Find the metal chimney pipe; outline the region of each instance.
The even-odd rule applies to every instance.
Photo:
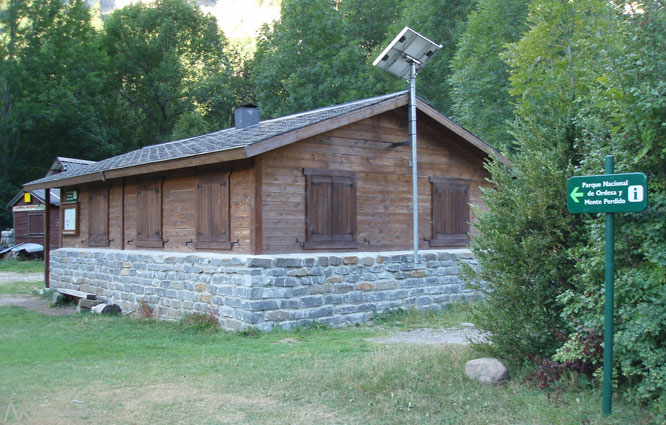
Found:
[[[236,108],[234,113],[235,123],[235,128],[240,129],[248,127],[259,123],[259,108],[255,105],[244,105]]]

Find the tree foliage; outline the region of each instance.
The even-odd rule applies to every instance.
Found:
[[[573,175],[602,174],[604,155],[615,154],[617,172],[645,171],[649,180],[649,208],[643,213],[617,214],[616,249],[616,348],[619,378],[633,383],[629,393],[641,402],[651,402],[662,415],[666,410],[665,327],[666,307],[662,291],[666,282],[666,238],[664,212],[666,197],[666,143],[663,72],[666,54],[666,16],[662,1],[654,0],[627,3],[601,0],[565,1],[532,0],[530,6],[528,31],[502,55],[510,67],[511,94],[515,97],[515,118],[511,126],[516,148],[511,169],[493,163],[490,168],[495,186],[483,193],[489,209],[479,214],[481,235],[472,246],[483,268],[468,278],[486,281],[487,302],[477,310],[481,326],[494,333],[491,349],[515,360],[549,356],[559,350],[557,358],[569,358],[586,350],[564,353],[583,341],[586,334],[603,332],[604,228],[602,215],[570,215],[566,210],[566,179]],[[562,348],[554,334],[569,335],[569,343]]]
[[[0,92],[0,148],[2,199],[3,206],[15,194],[20,184],[42,174],[56,155],[66,152],[73,156],[90,157],[106,153],[96,107],[105,90],[101,65],[103,61],[97,49],[95,32],[90,23],[88,8],[82,0],[76,0],[66,3],[60,0],[10,0],[4,4],[5,8],[0,17]],[[2,224],[6,223],[11,219],[3,210]]]
[[[202,13],[198,7],[186,0],[157,0],[151,4],[135,3],[113,12],[105,23],[103,39],[103,45],[109,57],[110,69],[118,94],[134,113],[141,130],[140,144],[148,144],[170,140],[175,126],[179,119],[197,111],[204,122],[214,128],[229,124],[231,109],[234,105],[233,93],[230,89],[232,70],[224,51],[226,40],[213,17]],[[188,126],[181,123],[180,128],[181,134]],[[206,127],[201,125],[197,129]]]
[[[245,77],[249,69],[234,70],[226,51],[226,40],[213,17],[204,15],[195,4],[187,0],[159,0],[153,3],[134,4],[115,11],[103,25],[94,19],[84,0],[2,0],[0,18],[0,157],[2,162],[0,202],[5,206],[23,183],[42,176],[56,156],[100,159],[145,145],[178,137],[185,137],[230,126],[232,108],[252,96]],[[4,208],[0,216],[0,225],[11,224],[11,216]]]
[[[509,66],[499,56],[504,52],[506,44],[516,42],[527,28],[526,22],[529,0],[480,0],[475,10],[470,13],[465,31],[461,37],[456,51],[451,61],[452,72],[450,79],[453,117],[465,127],[492,145],[503,151],[510,150],[513,138],[509,133],[509,123],[513,118],[513,106],[511,101],[509,77]]]
[[[264,116],[276,116],[353,100],[363,97],[385,93],[387,85],[396,91],[405,85],[385,75],[371,66],[373,48],[386,38],[385,30],[396,17],[399,2],[384,0],[347,0],[337,5],[329,0],[283,0],[281,18],[270,26],[264,26],[259,38],[253,64],[252,81]]]
[[[484,289],[488,300],[478,315],[483,327],[498,337],[492,349],[507,357],[515,359],[553,355],[558,346],[556,335],[568,331],[560,316],[563,307],[555,299],[571,285],[574,262],[567,253],[568,248],[580,242],[580,219],[566,211],[566,178],[572,174],[580,156],[577,148],[581,132],[576,118],[580,104],[573,101],[584,98],[587,83],[592,76],[585,73],[586,65],[580,58],[586,57],[594,61],[593,35],[599,27],[594,19],[600,17],[599,3],[594,0],[577,2],[537,0],[532,2],[529,16],[530,30],[508,49],[505,57],[511,68],[511,91],[516,97],[516,118],[512,126],[517,152],[510,156],[514,167],[506,168],[496,164],[489,168],[498,186],[485,192],[484,198],[489,208],[488,213],[481,213],[479,227],[481,234],[472,246],[483,268],[475,277],[489,283]]]
[[[601,50],[603,55],[602,66],[589,93],[589,107],[582,109],[579,120],[584,131],[584,159],[577,170],[582,174],[596,169],[593,158],[599,160],[609,152],[617,157],[617,172],[641,171],[647,174],[649,205],[644,213],[616,214],[616,344],[619,375],[633,383],[629,394],[639,401],[652,403],[662,417],[666,414],[666,300],[663,293],[666,282],[666,149],[666,120],[664,71],[666,67],[666,10],[662,2],[654,0],[627,3],[619,2],[609,10],[609,27],[605,44]],[[573,247],[572,256],[578,257],[576,286],[562,296],[561,301],[565,308],[565,316],[576,328],[591,327],[601,328],[600,320],[603,303],[601,297],[595,295],[602,280],[604,230],[599,217],[585,217],[590,233],[590,245]]]

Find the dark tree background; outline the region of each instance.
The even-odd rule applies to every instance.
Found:
[[[418,94],[511,157],[513,168],[490,162],[493,187],[483,193],[488,210],[479,213],[479,235],[472,247],[483,268],[469,279],[483,279],[486,299],[476,307],[478,327],[491,332],[493,345],[485,348],[513,360],[553,358],[557,361],[584,360],[583,336],[601,332],[603,226],[598,216],[573,216],[566,211],[565,181],[570,175],[601,174],[604,155],[616,154],[618,172],[640,171],[648,174],[650,207],[644,213],[618,215],[616,348],[620,383],[631,382],[630,396],[666,414],[666,189],[666,15],[663,0],[282,0],[280,19],[263,27],[256,38],[256,52],[240,52],[230,45],[213,17],[205,14],[190,0],[157,0],[116,9],[104,22],[93,16],[83,0],[0,0],[0,203],[6,204],[25,182],[41,177],[57,155],[97,160],[143,146],[229,127],[234,106],[251,102],[260,104],[263,119],[408,88],[406,83],[370,66],[372,61],[402,27],[408,25],[444,47],[418,77]],[[11,212],[0,208],[0,227],[11,226]],[[554,330],[570,339],[564,346]]]

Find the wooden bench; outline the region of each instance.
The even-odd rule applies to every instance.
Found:
[[[80,299],[97,300],[97,299],[96,295],[87,293],[85,292],[71,289],[59,288],[55,288],[56,292],[61,294]]]
[[[96,295],[77,290],[62,288],[55,288],[55,292],[53,296],[53,303],[55,304],[59,295],[63,295],[77,299],[77,306],[76,311],[80,312],[82,308],[85,309],[90,309],[95,306],[102,303],[101,301],[97,299]]]

